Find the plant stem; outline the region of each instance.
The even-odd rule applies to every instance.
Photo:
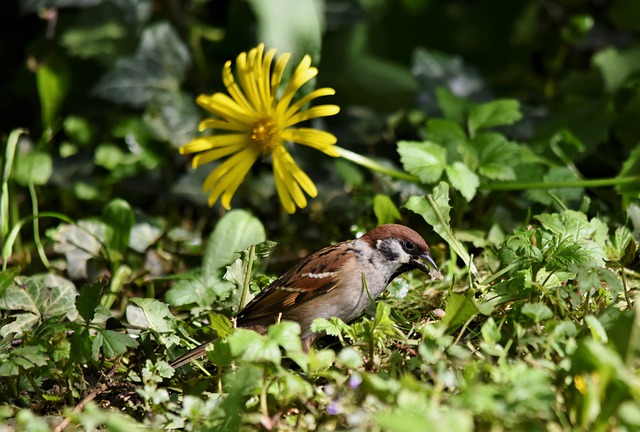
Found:
[[[402,180],[406,180],[415,183],[420,183],[420,180],[416,177],[403,171],[385,166],[367,157],[340,147],[336,146],[336,150],[340,153],[340,156],[356,164],[372,170],[381,174],[384,174]]]
[[[640,183],[640,176],[634,176],[630,177],[621,177],[601,179],[549,182],[496,182],[481,184],[480,189],[509,191],[518,190],[545,189],[572,188],[593,188],[615,186],[625,184]]]
[[[619,177],[600,179],[548,182],[492,182],[481,184],[479,189],[501,191],[510,191],[540,189],[579,188],[592,188],[607,187],[626,184],[640,183],[640,176],[632,176],[628,177]],[[388,175],[397,179],[408,181],[419,184],[422,183],[419,178],[404,171],[386,166],[370,158],[340,147],[336,145],[336,149],[340,154],[340,156],[356,164],[364,167],[381,174]]]
[[[252,266],[255,256],[255,245],[252,245],[249,250],[249,253],[247,267],[243,283],[243,287],[240,301],[239,310],[241,310],[245,307],[247,296],[248,298],[249,287],[251,279],[252,270]]]
[[[28,184],[31,200],[32,205],[33,225],[33,230],[34,240],[38,253],[43,264],[50,272],[51,268],[51,265],[47,257],[42,244],[39,232],[38,202],[35,187],[32,181],[29,181],[29,186]]]

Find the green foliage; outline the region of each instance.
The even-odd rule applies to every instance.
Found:
[[[640,430],[640,284],[638,244],[640,240],[640,2],[629,0],[602,2],[485,2],[276,0],[168,2],[108,0],[24,0],[3,11],[23,31],[0,42],[3,53],[0,216],[0,424],[28,431],[71,430],[333,430],[418,431],[429,425],[445,430]],[[175,150],[196,136],[204,114],[195,103],[197,95],[226,92],[223,64],[259,43],[293,54],[284,75],[283,93],[293,64],[308,54],[319,74],[300,91],[301,98],[324,86],[337,90],[327,103],[340,105],[340,114],[304,125],[336,134],[342,158],[328,158],[296,145],[288,149],[319,190],[306,209],[286,216],[277,202],[269,155],[260,158],[236,193],[233,211],[207,207],[201,185],[216,163],[195,169]],[[299,324],[283,320],[263,334],[236,328],[230,317],[274,279],[312,250],[356,236],[376,225],[396,222],[412,226],[424,236],[445,279],[440,282],[414,271],[397,278],[383,295],[352,324],[333,318],[316,320],[312,329],[323,334],[307,353],[302,348]],[[213,339],[201,361],[174,371],[167,363],[188,348]]]

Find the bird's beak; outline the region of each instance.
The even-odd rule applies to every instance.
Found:
[[[425,253],[419,256],[420,259],[412,258],[411,260],[413,265],[418,269],[429,274],[433,278],[441,280],[444,279],[437,266],[437,265],[432,257],[429,253]]]

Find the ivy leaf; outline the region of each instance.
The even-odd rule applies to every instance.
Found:
[[[467,201],[471,201],[475,195],[480,184],[478,176],[463,163],[459,161],[445,167],[447,176],[452,186],[460,192]]]
[[[188,49],[173,29],[168,23],[160,23],[149,27],[143,32],[140,44],[134,56],[130,58],[120,59],[111,70],[104,75],[93,91],[97,95],[105,99],[118,103],[141,107],[164,94],[178,91],[180,84],[191,61]]]
[[[446,165],[446,152],[445,148],[435,143],[427,141],[426,142],[400,141],[398,144],[398,152],[400,155],[400,159],[406,171],[416,176],[424,183],[433,183],[439,180]]]
[[[522,117],[520,110],[520,105],[518,101],[514,99],[502,99],[475,106],[470,109],[468,123],[469,132],[473,138],[479,130],[499,126],[503,126],[510,125],[520,120]]]

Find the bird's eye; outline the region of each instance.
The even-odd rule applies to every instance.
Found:
[[[404,245],[406,250],[409,251],[410,251],[414,250],[415,246],[415,245],[411,240],[407,240]]]

